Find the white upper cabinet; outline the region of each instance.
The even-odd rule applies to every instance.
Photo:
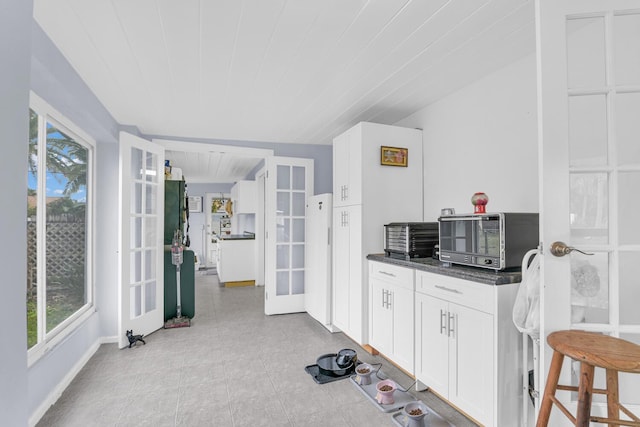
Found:
[[[233,202],[233,214],[255,214],[257,211],[257,181],[242,180],[235,183],[231,190],[231,198]]]
[[[338,165],[337,169],[334,169],[334,202],[339,206],[346,206],[362,203],[362,172],[363,168],[361,131],[357,128],[352,128],[334,139],[334,165]]]

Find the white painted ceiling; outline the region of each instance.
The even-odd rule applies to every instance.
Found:
[[[135,125],[143,134],[182,138],[197,138],[321,144],[330,144],[333,137],[361,120],[392,124],[465,85],[535,50],[534,0],[134,0],[34,0],[35,19],[120,125]]]
[[[274,155],[273,150],[204,143],[187,143],[178,140],[152,139],[152,141],[161,145],[165,148],[165,160],[169,160],[172,167],[181,169],[184,177],[189,183],[232,183],[245,178],[258,167],[265,157]]]
[[[189,183],[234,183],[247,177],[262,161],[264,157],[253,157],[249,155],[236,153],[235,154],[220,152],[202,153],[191,151],[186,151],[182,148],[174,150],[165,150],[165,160],[169,160],[173,168],[179,168],[182,172],[183,178]]]

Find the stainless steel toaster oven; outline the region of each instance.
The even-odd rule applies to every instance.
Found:
[[[439,239],[438,222],[398,222],[384,225],[384,247],[385,255],[393,258],[409,260],[413,258],[422,258],[431,257],[435,246]]]
[[[439,217],[440,230],[439,257],[441,261],[497,270],[521,267],[522,258],[527,251],[537,247],[539,239],[539,213],[487,213],[483,214],[451,215]]]

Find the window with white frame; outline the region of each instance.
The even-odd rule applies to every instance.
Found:
[[[27,164],[28,179],[27,184],[27,332],[30,355],[69,331],[93,305],[92,296],[92,233],[93,161],[95,143],[79,129],[37,96],[32,93],[29,126],[29,152]]]

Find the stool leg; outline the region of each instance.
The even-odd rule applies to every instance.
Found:
[[[562,366],[564,355],[558,351],[554,351],[544,392],[536,425],[536,427],[547,427],[552,407],[553,402],[551,399],[555,394]]]
[[[576,427],[589,427],[590,415],[593,390],[592,392],[593,386],[594,366],[584,362],[580,363],[580,377],[578,391],[578,397],[576,421]]]
[[[607,402],[608,418],[616,420],[619,420],[619,402],[618,371],[610,369],[606,369],[607,395]],[[609,427],[616,427],[612,424],[609,424]]]

